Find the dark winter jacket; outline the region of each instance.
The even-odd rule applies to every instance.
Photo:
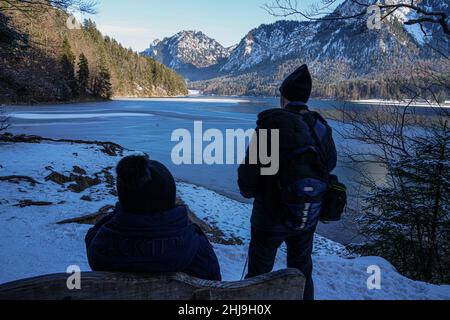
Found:
[[[160,273],[183,272],[194,277],[209,280],[221,281],[220,267],[216,256],[210,243],[199,227],[189,221],[186,208],[181,206],[167,212],[159,214],[137,215],[123,212],[118,205],[114,214],[109,215],[102,220],[88,232],[85,239],[89,263],[93,271],[149,273]]]
[[[238,183],[242,195],[247,198],[255,198],[252,217],[252,226],[262,230],[271,231],[278,231],[282,232],[286,231],[283,220],[283,216],[280,211],[281,205],[278,176],[265,176],[260,174],[261,165],[253,165],[248,163],[248,152],[246,162],[238,168]],[[291,153],[311,143],[312,137],[308,125],[298,113],[309,109],[304,103],[299,102],[290,104],[284,109],[273,109],[262,112],[258,117],[256,132],[261,129],[279,129],[280,157],[280,165],[283,166],[283,160]],[[315,122],[314,128],[318,135],[324,152],[326,165],[328,172],[331,172],[336,167],[337,159],[336,149],[332,136],[332,129],[322,117],[316,112],[309,111]],[[315,159],[311,159],[311,165],[319,165]]]

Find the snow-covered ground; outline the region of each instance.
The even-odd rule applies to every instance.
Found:
[[[34,186],[26,182],[15,183],[0,181],[0,222],[1,226],[0,241],[0,283],[44,274],[65,272],[68,266],[77,265],[87,272],[89,268],[85,255],[84,236],[90,226],[75,224],[57,225],[55,222],[96,212],[101,207],[115,203],[115,197],[109,193],[110,188],[105,181],[79,194],[69,191],[65,187],[44,179],[53,171],[69,175],[75,165],[85,170],[87,176],[92,176],[105,168],[114,166],[120,157],[109,156],[99,151],[100,147],[91,145],[60,143],[49,143],[36,144],[22,143],[0,143],[0,176],[23,175],[31,177],[41,183]],[[438,286],[410,280],[398,274],[388,262],[378,257],[367,257],[348,259],[346,249],[341,245],[317,235],[314,254],[316,294],[318,299],[450,299],[450,286]],[[203,188],[184,183],[178,183],[178,192],[183,201],[201,218],[222,230],[225,235],[242,238],[244,245],[236,246],[214,245],[220,261],[224,281],[240,280],[246,260],[249,237],[249,220],[251,206],[230,199]],[[368,290],[367,285],[368,274],[367,267],[377,265],[381,270],[381,290]],[[14,206],[24,200],[44,201],[53,203],[51,205],[26,207]],[[286,259],[284,251],[280,250],[275,269],[284,269]],[[80,199],[84,196],[92,197],[92,202]]]

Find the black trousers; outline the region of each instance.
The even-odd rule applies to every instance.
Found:
[[[249,261],[247,278],[253,277],[271,272],[273,268],[278,249],[284,241],[287,246],[287,267],[299,269],[303,273],[306,278],[304,297],[305,300],[314,300],[314,286],[312,276],[312,272],[313,268],[311,254],[312,254],[315,228],[301,233],[290,234],[290,233],[271,232],[265,231],[252,227],[251,236],[251,241],[249,251]]]

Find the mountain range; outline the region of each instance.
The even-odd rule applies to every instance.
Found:
[[[403,22],[407,19],[414,18],[414,11],[402,9],[396,11],[383,21],[380,30],[367,28],[367,19],[357,19],[334,21],[290,21],[284,20],[269,24],[264,24],[250,31],[237,45],[226,48],[200,31],[183,31],[171,37],[156,41],[143,53],[174,69],[191,82],[189,86],[210,93],[222,94],[269,95],[276,94],[276,89],[280,80],[302,63],[310,64],[316,83],[322,85],[320,96],[330,90],[328,86],[351,80],[373,80],[396,77],[411,71],[417,61],[429,61],[440,58],[436,50],[429,49],[438,46],[449,52],[449,40],[436,25],[430,24],[425,25],[426,36],[418,25],[407,26]],[[450,14],[450,5],[447,1],[431,0],[423,0],[420,5],[433,10],[443,11]],[[333,15],[351,15],[356,5],[350,0],[346,0],[334,10]],[[368,4],[375,0],[363,0]],[[329,95],[335,95],[334,89]],[[388,2],[394,0],[382,0]]]

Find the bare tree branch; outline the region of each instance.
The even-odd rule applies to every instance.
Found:
[[[372,4],[362,2],[358,0],[350,0],[353,4],[352,13],[346,14],[341,14],[341,12],[333,10],[333,7],[341,1],[335,0],[321,0],[322,6],[313,6],[309,9],[300,9],[296,0],[274,0],[262,7],[270,14],[277,17],[288,17],[297,16],[307,20],[318,21],[329,21],[348,20],[360,18],[367,16],[367,10]],[[417,17],[406,20],[403,23],[407,25],[419,24],[423,30],[422,23],[429,23],[439,25],[444,33],[450,37],[450,30],[449,17],[447,13],[442,11],[436,11],[420,6],[420,2],[414,1],[399,0],[397,4],[376,4],[382,12],[387,12],[381,17],[384,19],[391,15],[396,11],[400,9],[409,9],[415,12]]]
[[[93,14],[97,13],[96,8],[99,2],[95,0],[2,0],[0,4],[0,12],[12,12],[16,11],[23,12],[28,12],[38,10],[47,10],[51,8],[57,8],[66,11],[74,11],[89,14]]]

